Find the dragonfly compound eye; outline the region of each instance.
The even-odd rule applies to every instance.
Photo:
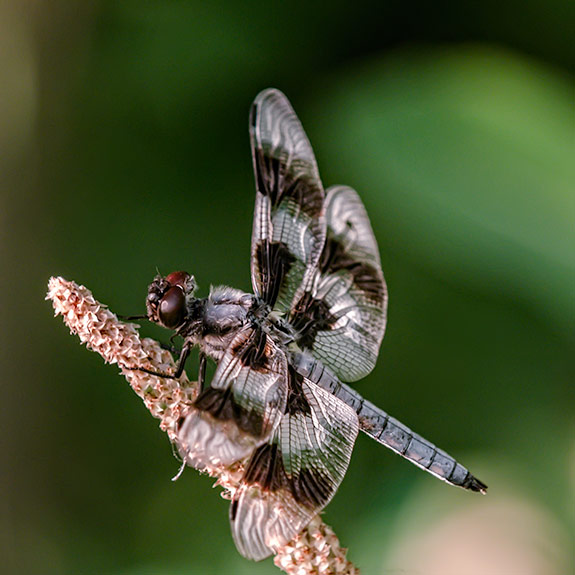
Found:
[[[173,286],[166,292],[162,298],[159,306],[158,315],[160,322],[166,327],[170,329],[174,329],[182,323],[185,317],[186,311],[186,302],[184,292],[180,286]]]
[[[171,272],[165,279],[168,283],[173,286],[177,285],[185,289],[186,284],[190,278],[190,274],[184,271]]]

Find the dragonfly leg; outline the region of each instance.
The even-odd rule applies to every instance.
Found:
[[[199,391],[200,393],[204,390],[206,373],[207,360],[207,356],[202,352],[200,352],[199,357],[199,364],[198,379]]]
[[[132,371],[140,371],[152,375],[168,379],[179,379],[182,374],[184,370],[185,364],[190,352],[190,346],[184,346],[181,351],[179,358],[176,364],[176,368],[174,373],[170,374],[159,372],[145,368],[139,367],[132,367],[123,365],[122,368]]]

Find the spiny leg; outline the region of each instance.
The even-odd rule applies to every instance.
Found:
[[[207,361],[207,356],[202,352],[200,352],[199,357],[199,367],[198,376],[199,394],[204,390],[206,373]]]
[[[174,374],[169,374],[158,372],[144,368],[138,367],[123,366],[125,369],[133,371],[140,371],[155,376],[170,379],[179,379],[182,374],[184,370],[185,364],[190,352],[190,346],[184,345],[180,353],[180,355],[176,364],[176,368]]]

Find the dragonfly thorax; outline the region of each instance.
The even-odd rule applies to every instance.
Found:
[[[194,278],[185,272],[175,272],[165,277],[157,276],[148,289],[147,305],[148,319],[176,332],[180,336],[184,338],[186,347],[199,346],[202,352],[216,361],[220,359],[222,353],[236,333],[254,318],[252,312],[257,306],[255,296],[227,286],[212,287],[208,298],[196,298],[194,294],[197,288]]]

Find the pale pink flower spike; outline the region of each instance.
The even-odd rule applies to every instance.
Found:
[[[140,339],[137,325],[123,322],[104,305],[98,302],[87,288],[59,277],[53,277],[49,279],[47,299],[51,299],[56,315],[61,315],[66,325],[90,349],[101,355],[106,363],[118,364],[123,375],[154,417],[160,419],[160,428],[167,433],[172,442],[175,438],[179,418],[191,409],[198,392],[197,383],[189,381],[184,373],[178,380],[156,376],[132,368],[142,368],[160,373],[174,373],[175,363],[171,354],[156,341],[149,338]],[[359,575],[359,570],[346,559],[346,549],[342,548],[334,532],[317,515],[304,530],[292,541],[278,550],[274,560],[276,566],[291,575]],[[231,498],[240,481],[242,466],[237,464],[231,467],[209,468],[205,470],[211,477],[217,477],[216,485],[224,488],[223,497]]]

